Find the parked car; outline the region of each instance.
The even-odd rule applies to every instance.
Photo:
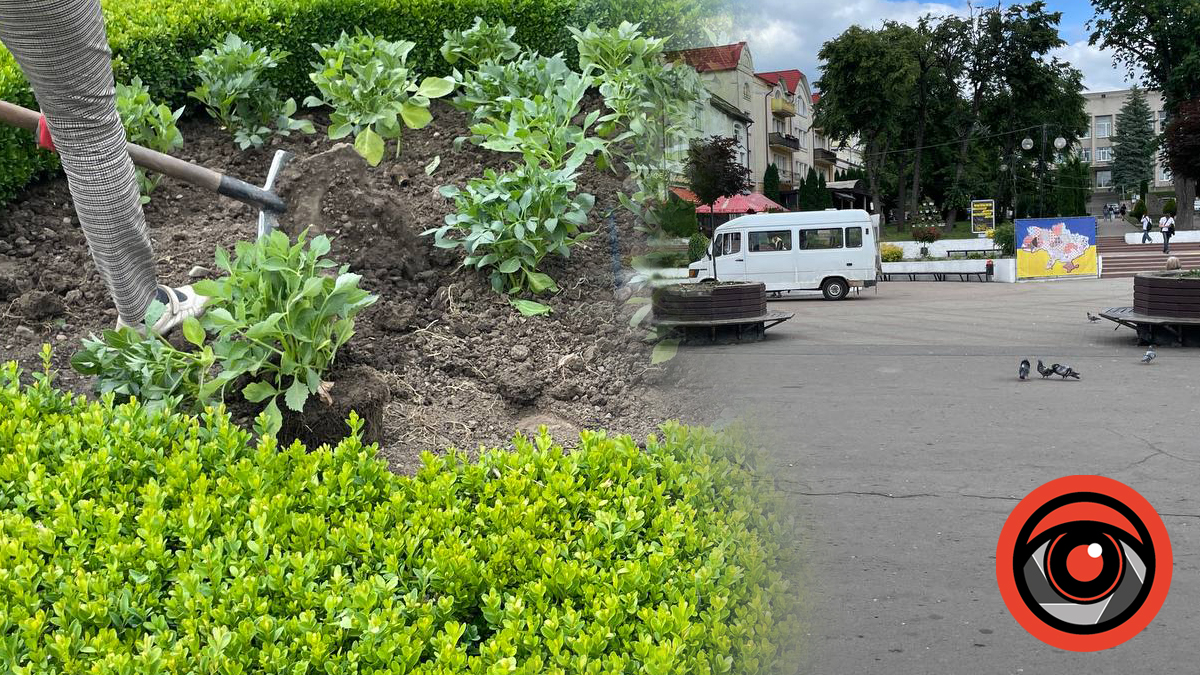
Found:
[[[717,278],[722,281],[762,281],[768,291],[821,290],[828,301],[844,299],[851,288],[875,286],[881,270],[877,240],[879,217],[862,210],[829,210],[815,212],[756,214],[736,218],[718,227],[705,257],[689,266],[689,277],[699,280],[712,280],[714,262]]]

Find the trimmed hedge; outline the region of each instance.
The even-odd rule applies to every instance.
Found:
[[[353,436],[332,449],[279,448],[271,437],[255,440],[219,410],[199,418],[62,394],[44,376],[22,388],[15,362],[0,369],[0,672],[27,675],[87,672],[95,675],[270,674],[626,673],[644,675],[789,672],[793,602],[782,579],[779,511],[745,467],[737,444],[704,431],[669,425],[642,450],[630,438],[583,432],[580,447],[567,455],[546,436],[515,439],[515,450],[486,452],[473,464],[457,453],[424,456],[425,466],[415,477],[396,476]]]
[[[407,62],[424,75],[449,74],[450,68],[438,53],[445,29],[467,29],[477,15],[489,21],[500,20],[517,29],[515,40],[524,46],[549,55],[563,50],[573,64],[576,48],[566,26],[594,19],[609,20],[615,10],[602,0],[111,0],[104,2],[109,41],[118,62],[115,76],[125,82],[138,75],[149,86],[152,97],[175,107],[186,103],[185,93],[194,87],[191,59],[231,30],[258,47],[286,49],[292,56],[270,76],[283,96],[300,100],[316,90],[307,76],[317,56],[311,44],[333,42],[343,30],[364,29],[384,38],[412,40],[416,44]],[[37,149],[29,133],[0,127],[0,206],[10,199],[34,177],[58,164],[50,154]],[[694,33],[698,8],[714,4],[673,1],[623,0],[619,7],[632,13],[617,17],[634,19],[640,12],[650,17],[643,29],[649,34]],[[0,99],[36,108],[27,85],[10,54],[0,47]]]

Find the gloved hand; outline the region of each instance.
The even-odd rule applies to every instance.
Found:
[[[41,115],[38,122],[37,143],[39,146],[52,152],[57,152],[48,128],[45,116]]]

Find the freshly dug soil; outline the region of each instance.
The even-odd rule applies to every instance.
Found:
[[[610,210],[616,220],[618,260],[643,252],[630,215],[619,206],[620,176],[590,168],[579,180],[580,189],[597,196],[590,224],[599,234],[572,251],[571,259],[548,258],[545,268],[563,291],[543,301],[554,309],[549,317],[524,318],[491,290],[484,275],[460,268],[460,253],[435,249],[422,231],[441,224],[454,205],[436,191],[443,184],[464,185],[488,167],[500,167],[513,158],[467,145],[455,151],[452,139],[467,132],[465,116],[435,100],[434,122],[421,131],[406,130],[399,159],[390,145],[385,162],[373,169],[345,148],[318,159],[308,159],[335,146],[324,135],[324,116],[313,116],[319,134],[276,139],[262,150],[239,151],[230,137],[206,120],[184,120],[182,157],[261,185],[275,149],[290,149],[299,159],[278,186],[296,204],[283,223],[289,232],[314,224],[333,239],[332,259],[363,275],[362,285],[380,300],[357,317],[356,334],[337,356],[341,369],[361,364],[379,370],[392,395],[382,417],[381,451],[397,471],[414,469],[421,451],[505,446],[522,420],[545,419],[565,428],[598,428],[644,436],[668,418],[685,417],[686,404],[654,387],[675,365],[650,366],[649,348],[627,324],[632,310],[615,299],[611,243],[604,217]],[[16,358],[27,371],[40,368],[39,348],[44,341],[54,345],[59,386],[90,394],[91,382],[70,370],[69,359],[84,337],[114,325],[117,314],[89,255],[64,178],[54,178],[33,186],[0,213],[0,362]],[[254,238],[257,212],[239,203],[166,177],[145,209],[157,252],[160,282],[175,285],[189,283],[192,266],[213,267],[214,248]],[[438,155],[442,161],[431,177],[424,167]]]
[[[320,396],[310,396],[305,403],[303,412],[297,413],[282,405],[283,423],[278,437],[282,444],[288,444],[297,439],[311,450],[324,444],[334,445],[348,434],[347,422],[352,411],[362,420],[361,436],[364,443],[380,443],[385,440],[383,419],[385,407],[390,400],[390,390],[384,377],[373,368],[359,364],[329,375],[332,386],[328,393],[330,400],[326,401]]]

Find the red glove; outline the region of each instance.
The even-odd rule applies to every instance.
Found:
[[[37,135],[37,144],[41,147],[53,152],[57,152],[47,125],[45,116],[43,114],[39,119]]]

